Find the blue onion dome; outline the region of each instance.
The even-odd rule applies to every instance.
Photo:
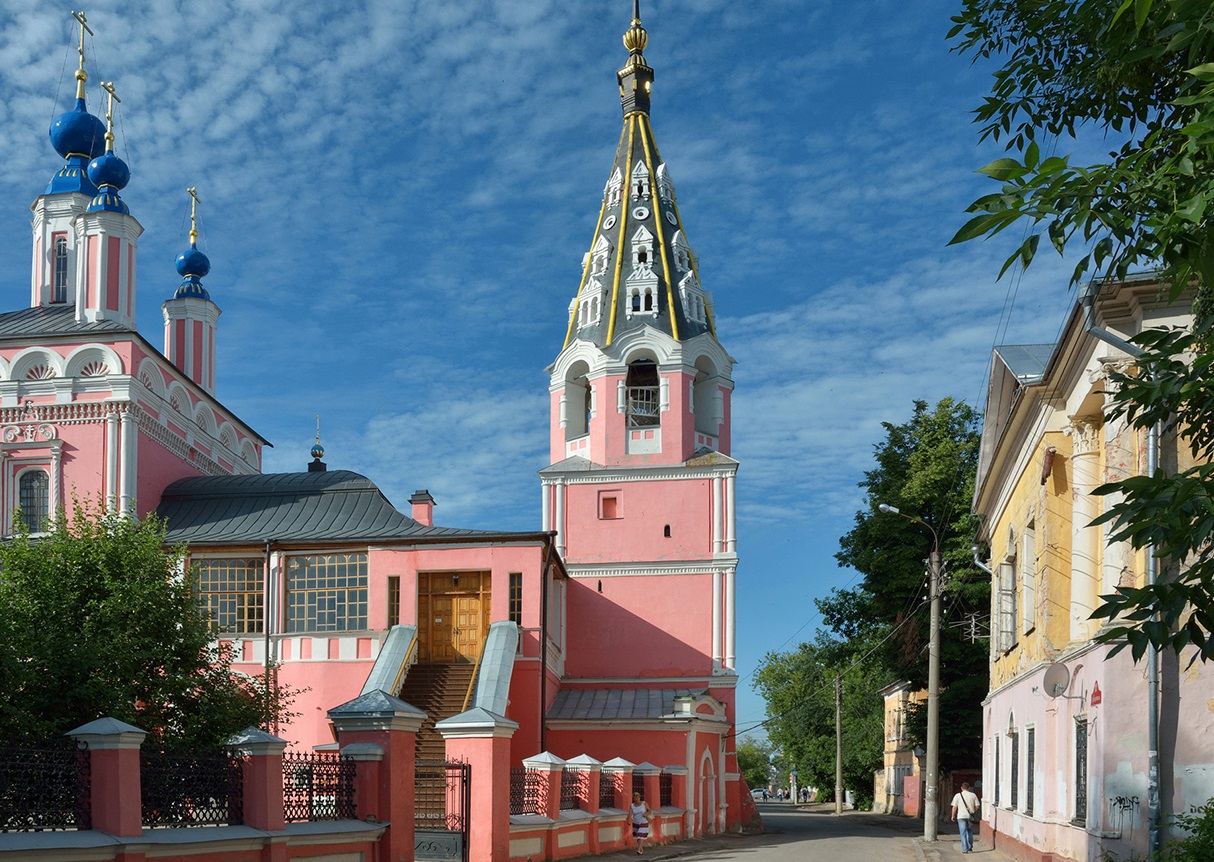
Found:
[[[129,214],[129,208],[117,193],[130,181],[130,171],[126,163],[111,150],[107,150],[104,154],[96,158],[89,164],[87,171],[89,178],[99,189],[87,208],[87,212],[105,211]]]
[[[178,273],[183,276],[195,276],[200,278],[206,276],[210,270],[209,258],[196,248],[196,244],[192,243],[190,249],[180,254],[176,259],[176,268]]]
[[[77,98],[75,108],[56,117],[52,123],[49,132],[50,139],[54,148],[62,157],[67,158],[73,154],[82,155],[90,159],[100,156],[105,150],[105,125],[100,119],[88,112],[83,98]]]
[[[111,150],[107,150],[100,156],[91,161],[88,168],[89,177],[98,187],[109,186],[115,189],[122,189],[128,184],[131,176],[129,166]]]
[[[310,453],[313,458],[317,460],[323,458],[325,451],[323,447],[318,443],[311,448]]]

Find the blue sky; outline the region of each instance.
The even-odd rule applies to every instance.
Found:
[[[547,464],[547,366],[558,352],[622,122],[614,74],[627,57],[620,40],[632,11],[629,0],[477,0],[343,4],[257,0],[105,2],[85,9],[96,35],[88,44],[89,108],[101,115],[98,81],[114,80],[120,97],[116,148],[133,172],[123,197],[145,228],[139,251],[139,324],[152,344],[163,341],[159,304],[177,288],[174,257],[188,245],[188,185],[200,191],[201,246],[213,263],[205,285],[221,308],[217,391],[221,401],[273,443],[263,465],[268,472],[303,469],[319,413],[328,464],[370,475],[401,509],[417,487],[435,495],[439,524],[531,530],[540,526],[538,470]],[[656,77],[651,116],[656,139],[678,188],[680,211],[706,287],[715,297],[719,338],[737,360],[733,409],[741,563],[738,578],[739,726],[747,727],[765,716],[750,675],[763,656],[809,637],[818,623],[812,599],[853,580],[832,556],[861,502],[858,486],[886,421],[903,422],[915,399],[961,398],[979,406],[992,345],[1054,340],[1070,298],[1062,265],[1045,259],[1022,277],[994,278],[1017,239],[947,248],[969,202],[989,189],[973,171],[999,153],[978,143],[969,115],[986,89],[990,71],[949,53],[943,36],[960,0],[764,0],[643,0],[641,9]],[[45,131],[74,95],[75,27],[65,7],[0,0],[0,255],[0,308],[28,304],[30,243],[28,206],[60,164]]]

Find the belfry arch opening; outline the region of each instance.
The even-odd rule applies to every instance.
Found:
[[[719,432],[722,419],[718,405],[720,397],[716,366],[706,357],[700,357],[695,361],[696,373],[693,395],[693,408],[696,430],[701,433],[716,436]]]
[[[656,362],[649,358],[640,358],[629,363],[626,379],[627,413],[627,424],[629,428],[655,427],[660,425],[660,381]]]
[[[592,389],[587,378],[588,366],[583,362],[576,362],[569,370],[566,375],[564,399],[566,441],[585,436],[589,430],[589,423],[593,408],[592,397]]]

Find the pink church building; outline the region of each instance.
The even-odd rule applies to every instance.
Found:
[[[131,173],[112,150],[112,97],[105,123],[86,109],[83,24],[75,106],[54,120],[50,139],[65,162],[33,204],[33,256],[30,307],[0,315],[0,512],[7,527],[19,516],[34,534],[73,496],[98,497],[132,517],[155,511],[167,521],[170,541],[189,545],[189,573],[244,673],[269,674],[300,690],[295,719],[273,730],[298,748],[333,744],[329,709],[381,691],[426,711],[418,755],[443,757],[443,744],[471,722],[509,740],[509,760],[678,775],[686,788],[679,835],[719,832],[740,825],[744,791],[735,756],[736,461],[730,458],[732,359],[718,340],[713,310],[680,216],[671,174],[659,153],[648,116],[653,72],[643,56],[648,38],[635,4],[619,84],[625,123],[568,310],[567,334],[550,369],[550,465],[540,471],[542,503],[537,531],[509,532],[435,525],[435,499],[425,490],[412,495],[408,512],[398,511],[368,477],[325,467],[319,441],[305,472],[262,474],[262,438],[215,397],[219,308],[202,282],[211,268],[192,231],[190,246],[176,261],[181,284],[165,302],[163,351],[135,331],[137,241],[142,228],[120,197]]]

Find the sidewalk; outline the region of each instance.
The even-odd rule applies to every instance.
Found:
[[[921,834],[912,839],[917,858],[921,862],[981,862],[1007,862],[1008,857],[982,841],[976,836],[971,854],[963,854],[961,850],[960,837],[955,823],[941,823],[937,842],[926,842]]]

